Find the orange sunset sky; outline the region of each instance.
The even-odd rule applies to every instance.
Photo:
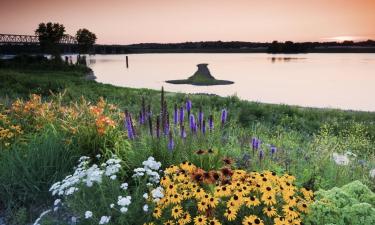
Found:
[[[354,40],[375,39],[375,0],[8,0],[10,1],[0,0],[0,33],[21,34],[33,34],[38,23],[51,21],[64,24],[68,34],[74,34],[80,28],[87,28],[97,34],[98,38],[97,42],[103,44],[126,44],[148,42],[174,42],[197,41],[255,41],[262,42],[275,40],[284,41],[288,40],[297,41],[305,41]]]

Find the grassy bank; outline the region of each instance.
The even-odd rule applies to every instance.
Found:
[[[286,185],[286,178],[299,188],[304,187],[314,190],[329,189],[359,180],[354,186],[367,194],[367,198],[351,197],[352,204],[355,198],[372,203],[370,192],[363,184],[374,190],[375,184],[369,173],[375,166],[375,113],[310,108],[282,105],[265,104],[240,100],[234,96],[226,98],[206,95],[189,95],[181,93],[161,93],[156,90],[117,87],[86,80],[87,68],[74,65],[52,65],[47,62],[43,67],[38,63],[28,63],[22,66],[14,64],[0,64],[0,126],[2,130],[0,142],[0,215],[5,215],[9,224],[26,224],[36,220],[39,214],[47,209],[60,208],[56,212],[52,210],[41,224],[67,224],[72,216],[78,219],[78,224],[96,224],[105,216],[111,216],[110,224],[141,224],[152,221],[159,225],[170,219],[165,213],[160,219],[151,215],[157,205],[142,197],[158,186],[158,181],[139,172],[148,166],[155,168],[155,162],[150,157],[161,164],[155,172],[166,169],[164,175],[174,170],[171,165],[183,166],[182,162],[188,161],[205,171],[223,173],[223,168],[237,170],[256,171],[273,170],[280,178],[275,186]],[[55,184],[55,189],[62,191],[62,195],[52,196],[49,190],[54,183],[73,173],[78,159],[82,156],[88,156],[82,160],[71,180],[60,182],[71,183],[64,189]],[[219,204],[217,214],[222,224],[240,224],[245,211],[241,211],[233,222],[224,216],[223,205]],[[273,224],[275,218],[265,216],[260,208],[253,212],[267,224]],[[292,203],[282,201],[278,198],[275,208],[281,216],[283,204],[293,207]],[[314,217],[306,220],[311,225],[318,224],[315,220],[321,218],[318,207],[313,213]],[[127,207],[119,201],[121,196],[131,196],[131,206]],[[193,216],[197,216],[197,208],[189,203],[185,209]],[[214,187],[204,181],[198,181],[208,194]],[[348,158],[344,163],[333,160],[335,154]],[[228,180],[219,178],[217,185],[227,185]],[[81,178],[82,173],[85,177],[92,176],[92,184]],[[150,209],[147,213],[142,209],[146,203]],[[52,204],[57,198],[65,204]],[[99,178],[91,174],[102,174],[111,173]],[[94,213],[92,217],[85,218],[88,211]],[[125,181],[127,188],[119,188]],[[188,174],[197,179],[199,174]],[[115,202],[115,209],[109,206]],[[184,115],[181,122],[181,111]],[[261,174],[251,174],[257,177]],[[254,140],[258,143],[255,147]]]

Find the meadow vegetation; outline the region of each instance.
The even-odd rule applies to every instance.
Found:
[[[86,80],[87,67],[62,64],[41,60],[25,63],[25,58],[18,61],[0,62],[0,172],[0,215],[4,215],[8,224],[195,224],[277,224],[370,224],[374,223],[375,159],[375,113],[322,109],[305,108],[294,106],[265,104],[240,100],[235,96],[225,98],[211,95],[192,95],[144,89],[122,88]]]

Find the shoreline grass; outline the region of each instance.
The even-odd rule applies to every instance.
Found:
[[[116,156],[121,162],[121,168],[115,176],[105,177],[103,183],[87,186],[83,183],[78,186],[77,195],[61,196],[67,215],[80,219],[78,224],[90,224],[90,221],[82,220],[93,201],[96,205],[94,219],[99,221],[101,216],[113,215],[112,220],[127,224],[152,221],[152,215],[142,210],[145,202],[141,196],[148,190],[146,177],[138,179],[133,178],[133,171],[143,164],[152,155],[166,172],[170,166],[189,161],[206,171],[223,169],[225,158],[233,168],[259,171],[270,170],[287,177],[292,174],[298,187],[308,187],[314,191],[342,186],[356,180],[355,186],[362,189],[365,184],[374,192],[375,180],[371,180],[369,170],[375,167],[375,113],[348,111],[333,109],[319,109],[258,103],[241,100],[234,96],[228,97],[174,93],[170,92],[161,94],[155,90],[117,87],[85,80],[86,70],[66,65],[61,68],[26,68],[9,67],[0,69],[0,126],[12,131],[19,125],[20,131],[5,137],[6,142],[0,142],[0,209],[5,210],[8,224],[25,224],[35,220],[37,216],[51,205],[54,199],[47,191],[53,183],[63,180],[65,176],[74,172],[73,167],[80,156],[88,156],[91,162],[105,168],[102,163]],[[125,194],[133,197],[134,206],[128,208],[132,214],[120,213],[123,208],[113,212],[108,207],[123,192],[118,187],[121,182],[129,182],[129,187]],[[54,212],[47,216],[45,224],[66,224],[66,218]],[[209,124],[210,115],[213,119],[213,130],[203,132],[201,117]],[[173,121],[180,109],[186,114],[183,123]],[[343,157],[350,152],[349,161],[334,161]],[[256,148],[251,141],[260,141]],[[192,126],[196,121],[200,121],[198,126]],[[180,132],[185,128],[186,137]],[[135,138],[129,135],[135,130]],[[313,215],[319,215],[320,207]],[[156,138],[157,128],[161,134]],[[267,225],[273,223],[266,218]],[[147,124],[152,120],[152,128]],[[158,117],[162,122],[157,125]],[[154,205],[148,203],[151,210]],[[146,110],[149,117],[144,117]],[[233,224],[228,221],[222,224]],[[198,153],[201,149],[205,154]]]

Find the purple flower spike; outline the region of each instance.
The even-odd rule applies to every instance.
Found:
[[[189,126],[190,124],[190,128],[193,132],[195,128],[195,119],[194,115],[190,115]]]
[[[158,139],[160,136],[160,116],[158,116],[156,122],[156,135]]]
[[[257,142],[257,138],[255,137],[253,137],[252,140],[252,148],[253,150],[256,149]]]
[[[204,115],[202,111],[202,108],[200,108],[198,116],[198,127],[201,127],[202,125],[202,123]]]
[[[129,112],[125,111],[125,115],[124,122],[126,124],[124,124],[127,130],[128,136],[129,139],[132,140],[134,139],[134,135],[132,126],[130,118],[128,115],[128,113]]]
[[[139,121],[140,125],[144,124],[145,120],[144,115],[142,111],[140,111],[139,114]]]
[[[201,126],[202,132],[204,135],[206,132],[206,123],[204,119],[202,122],[202,128]]]
[[[188,113],[189,116],[192,108],[192,104],[191,100],[188,99],[186,103],[186,109]]]
[[[177,104],[175,104],[174,109],[174,124],[177,125],[178,119],[178,111]]]
[[[212,131],[214,127],[213,119],[213,115],[210,115],[209,118],[209,130]]]
[[[180,125],[184,123],[184,109],[181,105],[180,110],[179,119]]]
[[[222,111],[221,118],[221,122],[223,126],[225,122],[226,122],[227,118],[227,111],[228,110],[224,109]]]
[[[172,132],[170,130],[168,138],[168,147],[169,151],[172,151],[174,148],[174,141],[172,136]]]

